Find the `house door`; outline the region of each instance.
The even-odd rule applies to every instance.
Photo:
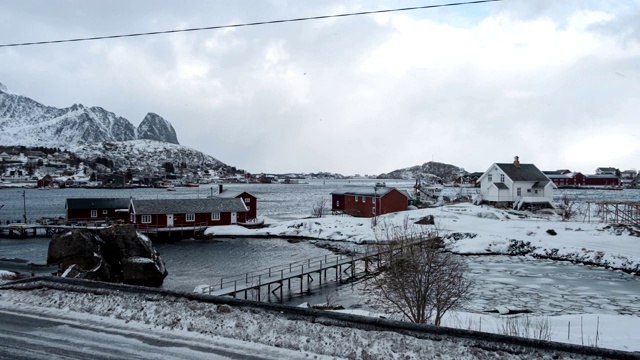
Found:
[[[167,214],[167,227],[173,227],[174,225],[174,215],[172,214]]]
[[[232,212],[231,215],[231,224],[236,224],[237,222],[237,214],[236,212]]]

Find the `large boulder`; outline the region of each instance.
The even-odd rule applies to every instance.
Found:
[[[94,233],[88,230],[73,230],[69,232],[54,235],[49,247],[47,264],[59,264],[63,276],[111,282],[123,282],[129,284],[152,286],[160,286],[167,274],[164,263],[148,238],[138,233],[132,225],[114,225]]]

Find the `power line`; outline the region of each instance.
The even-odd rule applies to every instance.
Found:
[[[203,27],[173,30],[156,31],[152,32],[134,33],[104,36],[90,37],[69,39],[33,42],[5,44],[0,44],[0,47],[14,47],[75,42],[122,38],[146,36],[155,35],[198,31],[245,27],[263,25],[324,19],[365,15],[416,10],[458,6],[477,4],[504,1],[502,0],[478,0],[474,1],[441,4],[380,10],[317,16],[266,21],[226,25]]]

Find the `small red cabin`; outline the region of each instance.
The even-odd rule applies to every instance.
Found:
[[[406,210],[409,203],[409,197],[407,193],[391,187],[361,186],[346,186],[331,193],[332,197],[332,211],[337,212],[341,212],[358,217],[371,217]]]

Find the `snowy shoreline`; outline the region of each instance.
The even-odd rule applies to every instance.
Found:
[[[404,222],[414,223],[428,216],[434,216],[435,225],[419,225],[428,231],[437,232],[442,236],[452,252],[464,256],[507,255],[561,261],[622,271],[636,275],[640,274],[640,248],[634,245],[639,241],[636,230],[595,222],[562,221],[559,215],[549,214],[541,216],[467,204],[458,204],[434,208],[420,209],[378,216],[378,227],[372,227],[372,219],[327,215],[321,218],[307,218],[277,222],[269,221],[267,227],[256,229],[248,229],[233,225],[209,228],[204,235],[213,238],[219,237],[277,238],[321,241],[359,245],[375,244],[380,236],[380,226],[403,226]]]

